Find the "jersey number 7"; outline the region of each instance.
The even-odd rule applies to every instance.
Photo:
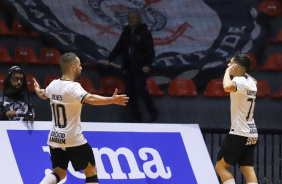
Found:
[[[248,114],[246,118],[246,121],[248,121],[249,117],[253,104],[253,103],[255,99],[251,98],[250,98],[246,101],[250,101],[251,103],[250,108]]]

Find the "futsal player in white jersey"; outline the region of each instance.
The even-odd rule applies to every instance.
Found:
[[[225,72],[223,83],[224,92],[230,92],[231,108],[231,127],[229,133],[224,140],[219,151],[216,166],[215,168],[220,177],[223,184],[235,184],[235,179],[229,170],[229,166],[238,164],[242,172],[246,179],[247,184],[256,184],[258,183],[254,168],[254,150],[256,146],[258,138],[257,130],[253,116],[254,109],[257,90],[257,81],[246,73],[251,64],[250,58],[244,54],[237,53],[231,60]],[[230,79],[232,75],[234,79]]]
[[[72,165],[76,171],[82,170],[86,176],[86,184],[98,184],[97,170],[92,149],[83,135],[80,119],[82,104],[87,103],[93,105],[107,105],[109,104],[126,105],[128,98],[126,95],[117,95],[117,88],[112,97],[105,97],[93,94],[90,94],[83,89],[80,84],[74,81],[80,76],[82,68],[79,58],[73,53],[66,53],[61,56],[59,63],[62,71],[62,77],[57,80],[53,80],[45,90],[40,88],[38,83],[34,80],[35,91],[40,98],[45,99],[50,98],[50,104],[53,116],[52,118],[53,126],[49,134],[47,143],[50,147],[51,158],[53,170],[53,174],[46,175],[40,184],[55,184],[64,179],[65,178],[69,161],[71,161]]]

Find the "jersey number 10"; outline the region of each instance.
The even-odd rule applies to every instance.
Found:
[[[65,110],[65,106],[61,104],[54,104],[54,102],[51,106],[54,118],[55,126],[61,128],[65,128],[67,124],[67,122]],[[62,115],[63,122],[60,121],[61,117],[60,115]]]

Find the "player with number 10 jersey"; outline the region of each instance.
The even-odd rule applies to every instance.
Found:
[[[125,95],[118,95],[118,91],[117,88],[111,97],[105,97],[98,95],[89,93],[84,90],[79,83],[74,81],[80,77],[82,69],[80,59],[73,53],[64,53],[61,57],[59,61],[62,72],[62,78],[52,81],[46,89],[40,89],[40,87],[36,80],[34,79],[35,92],[40,98],[45,100],[49,98],[53,117],[52,118],[53,124],[48,137],[48,145],[50,145],[50,151],[53,171],[51,174],[47,174],[39,184],[54,184],[58,183],[66,177],[69,162],[71,162],[74,170],[77,171],[83,171],[86,177],[86,183],[99,184],[96,165],[92,148],[87,142],[82,132],[80,116],[83,102],[93,105],[104,105],[115,104],[125,106],[129,98]]]
[[[52,117],[53,127],[49,134],[48,141],[48,145],[55,147],[70,147],[82,145],[87,142],[82,133],[82,128],[80,122],[80,116],[82,107],[82,103],[84,98],[88,93],[81,86],[78,82],[73,82],[68,80],[58,79],[51,82],[49,86],[45,90],[45,94],[50,100],[50,104],[52,112]]]

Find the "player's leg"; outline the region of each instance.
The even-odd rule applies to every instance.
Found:
[[[257,142],[257,139],[253,138],[248,138],[252,140],[247,140],[247,144],[244,150],[241,155],[240,159],[238,162],[239,165],[243,175],[245,176],[247,184],[257,184],[258,182],[254,168],[254,153]]]
[[[225,162],[223,157],[221,160],[217,161],[215,168],[216,171],[219,175],[223,184],[235,184],[235,182],[234,178],[232,174],[229,170],[230,165]]]
[[[60,148],[52,148],[50,147],[51,160],[52,162],[53,172],[50,174],[46,175],[40,183],[41,184],[55,184],[62,180],[66,177],[67,168],[69,160],[68,159],[66,155],[66,152]]]
[[[246,179],[247,184],[258,184],[258,182],[255,171],[254,172],[254,167],[252,166],[241,166],[240,168],[242,172]]]
[[[235,181],[233,176],[229,170],[229,166],[232,165],[236,165],[238,162],[241,153],[244,149],[246,142],[247,138],[245,137],[235,135],[231,134],[228,134],[223,141],[218,153],[217,162],[216,167],[215,168],[221,179],[224,184],[235,184]]]
[[[45,176],[41,182],[39,183],[42,184],[55,184],[59,182],[60,181],[65,178],[67,170],[62,169],[58,167],[56,168],[54,168],[52,173]]]
[[[86,184],[96,184],[100,183],[98,181],[97,173],[97,169],[96,166],[92,165],[89,163],[86,169],[83,170],[84,173],[86,177]]]
[[[69,157],[73,167],[75,171],[81,171],[81,170],[85,173],[86,179],[86,183],[89,184],[98,184],[97,171],[95,164],[95,161],[93,151],[91,147],[88,143],[85,144],[80,146],[69,148],[67,151],[68,157]]]
[[[46,175],[40,183],[41,184],[57,184],[60,180],[59,176],[57,174],[54,173]]]

